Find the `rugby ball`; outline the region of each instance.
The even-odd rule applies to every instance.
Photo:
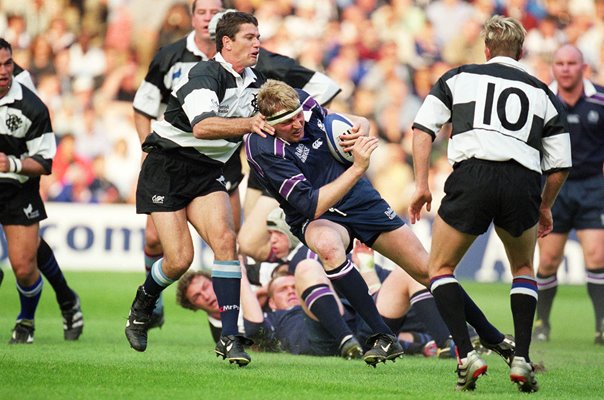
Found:
[[[335,113],[329,113],[324,119],[324,125],[329,151],[336,160],[345,165],[351,165],[353,162],[353,157],[351,152],[345,152],[341,146],[339,136],[348,132],[354,125],[349,119],[341,114]]]

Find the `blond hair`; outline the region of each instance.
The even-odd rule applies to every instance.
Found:
[[[258,93],[257,100],[259,111],[262,115],[269,117],[274,115],[282,111],[291,111],[297,109],[300,105],[299,96],[295,89],[283,82],[275,80],[268,79],[261,87]]]
[[[526,31],[522,25],[514,18],[495,15],[485,22],[482,32],[485,41],[485,45],[491,52],[492,57],[500,55],[505,56],[509,56],[517,60],[521,57],[524,40],[526,35]]]

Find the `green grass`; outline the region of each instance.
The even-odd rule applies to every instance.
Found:
[[[507,366],[495,355],[485,356],[490,373],[479,380],[477,390],[472,393],[454,393],[454,361],[409,357],[373,369],[358,361],[279,354],[252,353],[253,361],[247,368],[240,368],[215,358],[205,315],[178,308],[175,303],[173,286],[166,291],[166,323],[163,329],[151,331],[149,349],[143,354],[130,349],[122,331],[136,287],[142,280],[141,274],[72,272],[67,274],[70,283],[80,294],[85,315],[85,332],[78,342],[68,343],[63,340],[61,319],[51,286],[46,284],[37,314],[34,345],[10,346],[6,344],[18,310],[18,299],[12,274],[7,271],[0,293],[0,399],[126,399],[201,398],[210,400],[229,399],[403,399],[409,398],[436,399],[460,398],[509,399],[522,396],[509,381]],[[552,341],[546,344],[536,343],[531,354],[535,361],[543,360],[548,371],[537,376],[542,390],[531,396],[540,398],[575,399],[602,398],[602,380],[604,368],[604,347],[593,346],[593,314],[584,286],[561,286],[554,306]],[[506,332],[512,331],[507,284],[463,284],[492,320]]]

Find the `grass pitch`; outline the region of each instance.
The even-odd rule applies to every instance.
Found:
[[[11,271],[5,268],[6,276],[0,291],[0,399],[188,399],[202,398],[211,400],[230,399],[402,399],[410,398],[435,399],[461,398],[508,399],[524,397],[509,380],[507,367],[497,355],[484,356],[489,368],[488,375],[479,379],[475,393],[457,393],[453,390],[455,382],[455,361],[408,357],[373,369],[358,361],[281,354],[251,353],[253,360],[249,367],[239,368],[215,357],[205,314],[181,309],[175,304],[173,286],[166,291],[166,323],[162,329],[150,331],[149,347],[145,353],[137,353],[129,347],[123,332],[128,311],[136,289],[143,279],[143,274],[72,272],[66,274],[71,286],[80,294],[85,320],[85,330],[78,342],[63,341],[61,316],[50,285],[46,283],[36,317],[35,341],[33,345],[11,346],[7,344],[18,310],[18,299]],[[560,286],[554,307],[552,342],[533,344],[532,358],[545,364],[547,371],[537,375],[541,390],[531,397],[565,399],[602,399],[604,370],[604,346],[593,345],[594,324],[592,308],[584,286]],[[465,282],[464,286],[494,323],[505,332],[512,332],[508,284],[479,284]]]

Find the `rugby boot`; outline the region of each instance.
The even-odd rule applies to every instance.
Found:
[[[251,361],[251,357],[244,351],[244,346],[252,346],[253,341],[241,335],[230,335],[226,336],[222,336],[218,341],[215,348],[216,357],[220,357],[229,361],[229,363],[235,363],[240,367],[246,367]]]
[[[372,346],[363,356],[363,360],[370,366],[376,367],[379,362],[385,363],[388,359],[393,361],[404,354],[403,348],[395,336],[383,333],[379,333],[371,336],[367,339],[367,345]]]
[[[147,346],[147,337],[153,309],[158,296],[154,296],[147,294],[144,290],[143,286],[140,286],[137,291],[136,295],[131,307],[125,330],[126,337],[132,348],[140,352],[145,351]]]

